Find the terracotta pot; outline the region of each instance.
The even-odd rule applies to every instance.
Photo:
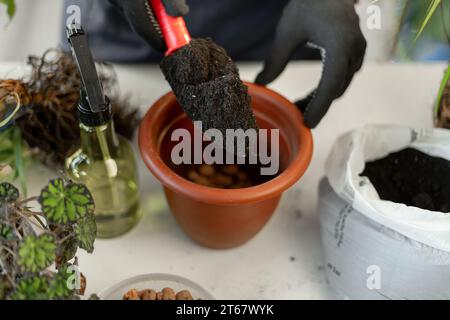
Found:
[[[176,219],[186,233],[193,239],[204,246],[220,249],[235,247],[247,242],[260,231],[272,215],[278,204],[282,193],[296,182],[306,170],[311,160],[313,147],[311,132],[303,123],[302,115],[294,104],[268,88],[247,83],[252,98],[252,105],[259,127],[267,129],[280,128],[280,165],[282,172],[270,181],[252,187],[239,189],[221,189],[208,187],[193,183],[175,172],[170,160],[170,152],[175,142],[170,142],[170,133],[177,128],[187,128],[192,131],[192,124],[182,110],[172,92],[168,93],[157,101],[147,113],[141,124],[139,132],[139,144],[142,157],[148,168],[163,185],[169,206]]]

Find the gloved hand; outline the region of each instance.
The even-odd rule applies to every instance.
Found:
[[[349,85],[355,73],[361,68],[365,54],[366,42],[359,26],[359,19],[354,8],[355,0],[291,0],[285,8],[277,28],[274,45],[265,62],[264,68],[255,81],[256,83],[266,85],[279,76],[286,66],[297,48],[304,46],[308,46],[321,49],[324,66],[321,80],[317,88],[305,98],[296,103],[304,114],[306,125],[311,128],[315,127],[326,113],[333,101],[344,93]]]
[[[135,32],[141,36],[145,40],[155,49],[162,53],[166,50],[166,46],[162,37],[162,34],[148,0],[108,0],[114,5],[123,11],[126,18],[130,23]],[[175,17],[186,15],[189,11],[189,7],[187,5],[185,0],[162,0],[168,14]]]

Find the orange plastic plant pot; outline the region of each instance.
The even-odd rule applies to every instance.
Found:
[[[299,180],[309,165],[312,157],[313,145],[311,132],[304,124],[302,114],[294,104],[275,92],[265,87],[247,83],[252,101],[252,107],[259,126],[263,129],[279,129],[279,149],[281,173],[267,182],[251,187],[239,189],[219,189],[196,184],[176,173],[170,166],[170,152],[174,145],[170,140],[170,134],[174,129],[185,128],[192,131],[192,125],[178,103],[173,93],[168,93],[157,101],[146,114],[141,124],[139,132],[139,144],[142,157],[147,167],[162,184],[171,210],[183,230],[194,240],[207,247],[221,249],[239,246],[254,237],[265,225],[275,210],[283,192]]]

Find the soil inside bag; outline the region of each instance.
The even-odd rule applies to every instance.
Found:
[[[433,157],[412,148],[408,148],[391,154],[384,158],[371,162],[367,162],[364,170],[361,175],[368,177],[378,193],[381,199],[405,204],[411,206],[433,211],[450,212],[450,161],[437,157]]]

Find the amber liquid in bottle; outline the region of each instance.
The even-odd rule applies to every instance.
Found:
[[[68,175],[73,181],[85,184],[91,192],[94,198],[97,229],[97,237],[102,238],[109,238],[118,236],[128,231],[139,221],[140,215],[138,183],[135,156],[129,141],[115,133],[113,121],[110,121],[103,125],[92,128],[80,123],[81,141],[81,146],[75,153],[66,159],[65,168]]]

